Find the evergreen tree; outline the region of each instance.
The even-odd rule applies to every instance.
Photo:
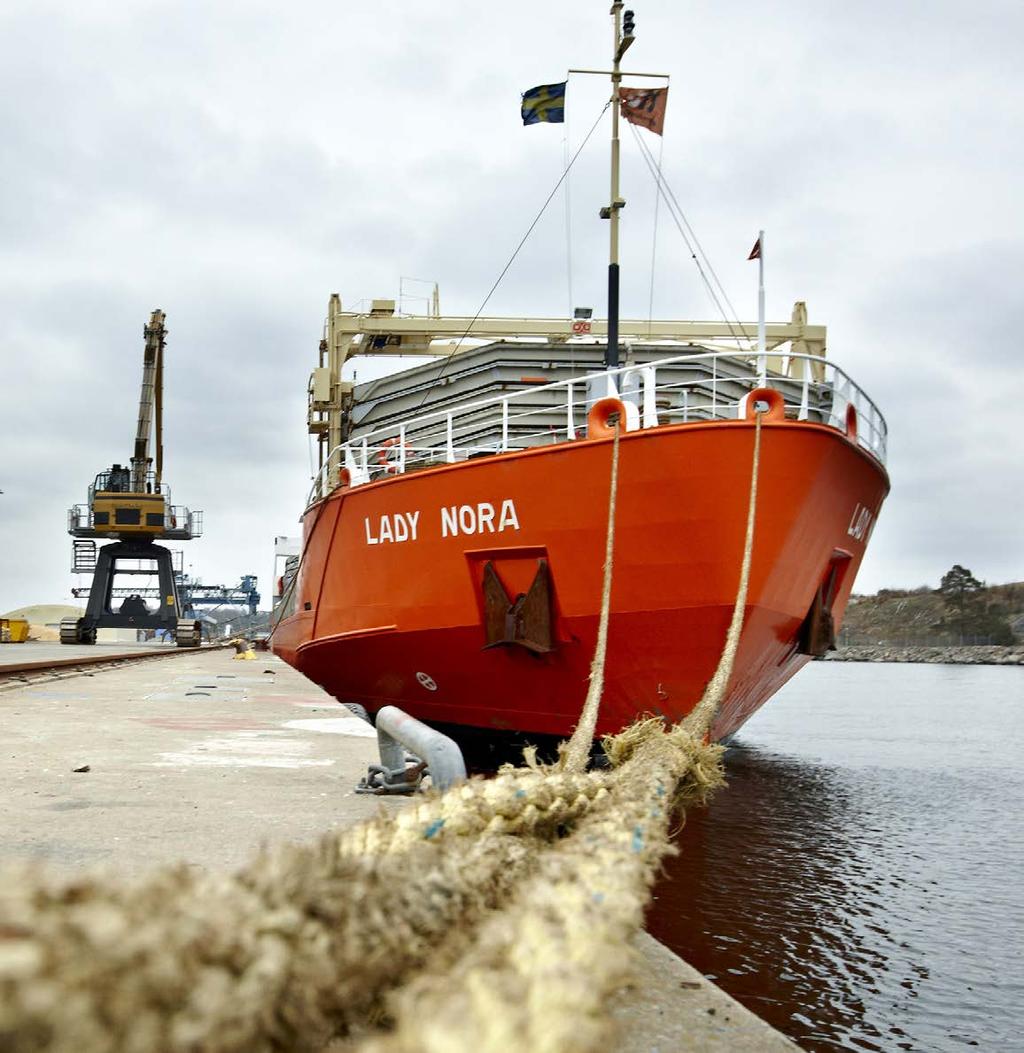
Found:
[[[1008,621],[1006,606],[990,599],[984,583],[975,578],[969,569],[956,564],[942,578],[938,591],[944,600],[945,613],[938,626],[951,632],[962,640],[966,637],[985,637],[998,644],[1013,644],[1014,638]]]
[[[943,598],[946,610],[943,622],[962,637],[967,634],[969,624],[979,593],[983,586],[981,581],[975,578],[969,569],[956,563],[942,578],[938,591]]]

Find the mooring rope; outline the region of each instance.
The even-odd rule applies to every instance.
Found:
[[[698,801],[721,782],[718,747],[703,746],[677,731],[666,737],[659,720],[632,729],[631,743],[618,743],[620,753],[632,752],[613,778],[611,791],[604,805],[586,812],[570,833],[539,854],[536,866],[501,911],[490,914],[481,926],[470,930],[455,960],[434,959],[388,1001],[395,1024],[392,1034],[359,1047],[361,1053],[472,1053],[479,1051],[529,1050],[533,1053],[585,1053],[606,1048],[613,1029],[605,1011],[609,997],[631,978],[634,965],[628,939],[639,929],[651,886],[670,847],[670,820],[678,803]]]
[[[666,732],[659,720],[641,721],[605,742],[606,753],[615,768],[607,796],[579,819],[572,832],[541,855],[536,871],[518,887],[510,902],[465,940],[452,960],[436,960],[389,1000],[395,1026],[392,1034],[359,1047],[360,1053],[476,1053],[482,1051],[528,1050],[532,1053],[590,1053],[608,1047],[612,1026],[605,1009],[607,999],[629,979],[633,970],[629,939],[640,927],[650,890],[665,855],[671,853],[669,823],[672,815],[694,802],[701,802],[723,782],[720,760],[723,748],[705,742],[726,690],[739,645],[752,560],[760,456],[761,414],[756,412],[750,490],[742,563],[732,618],[720,660],[698,706],[682,724]],[[581,737],[595,725],[602,690],[611,589],[615,507],[618,473],[618,428],[613,451],[600,629],[584,712],[562,759],[562,772],[585,763],[590,741]]]
[[[761,416],[756,418],[750,504],[737,601],[722,657],[698,707],[682,725],[666,730],[660,720],[641,721],[603,743],[613,770],[543,767],[532,758],[487,780],[475,779],[402,810],[304,845],[275,847],[233,875],[171,866],[131,885],[102,873],[59,880],[38,867],[9,868],[0,878],[0,1048],[6,1052],[199,1051],[206,1053],[321,1049],[332,1038],[348,1035],[360,1053],[401,1053],[405,1051],[595,1053],[612,1037],[606,1002],[630,975],[629,938],[637,929],[661,860],[671,851],[669,823],[677,809],[702,799],[721,782],[720,748],[705,741],[737,650],[751,562]],[[618,449],[616,433],[602,606],[607,629]],[[600,697],[603,660],[587,691]]]
[[[710,733],[714,718],[727,690],[739,645],[745,613],[754,540],[758,484],[760,465],[761,422],[762,412],[755,410],[754,444],[743,555],[738,587],[726,640],[715,672],[706,687],[700,702],[683,721],[683,726],[693,734],[706,735]]]
[[[562,769],[568,771],[583,771],[586,767],[592,744],[603,690],[613,574],[613,561],[616,505],[618,484],[620,432],[623,422],[615,421],[614,428],[608,514],[601,599],[597,639],[590,669],[588,691],[577,726],[562,753]]]

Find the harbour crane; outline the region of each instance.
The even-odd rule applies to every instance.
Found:
[[[164,311],[156,309],[145,326],[143,372],[134,449],[129,466],[116,463],[98,474],[89,488],[87,503],[72,505],[68,515],[68,531],[74,539],[72,572],[93,572],[85,616],[61,620],[60,637],[62,644],[94,644],[98,628],[161,629],[174,635],[178,647],[200,646],[200,622],[186,615],[176,582],[171,550],[155,543],[159,540],[187,541],[202,535],[202,512],[172,504],[170,490],[163,481],[163,370],[166,335]],[[115,579],[125,574],[158,578],[159,590],[154,607],[144,600],[146,589],[130,590],[126,596],[122,588],[115,588]],[[112,539],[113,543],[97,547],[97,539]]]

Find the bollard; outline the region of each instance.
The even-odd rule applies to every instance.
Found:
[[[375,720],[381,764],[371,766],[368,776],[361,781],[356,792],[384,794],[414,793],[423,774],[429,773],[434,787],[442,791],[467,778],[465,763],[458,745],[451,739],[394,706],[387,706],[379,710]],[[423,763],[407,768],[406,749]]]

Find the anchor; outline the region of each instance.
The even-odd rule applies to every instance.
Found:
[[[534,578],[527,593],[520,593],[512,602],[491,561],[484,565],[483,584],[486,642],[484,650],[501,646],[519,645],[536,654],[549,653],[554,650],[552,630],[550,580],[547,559],[540,558]]]

